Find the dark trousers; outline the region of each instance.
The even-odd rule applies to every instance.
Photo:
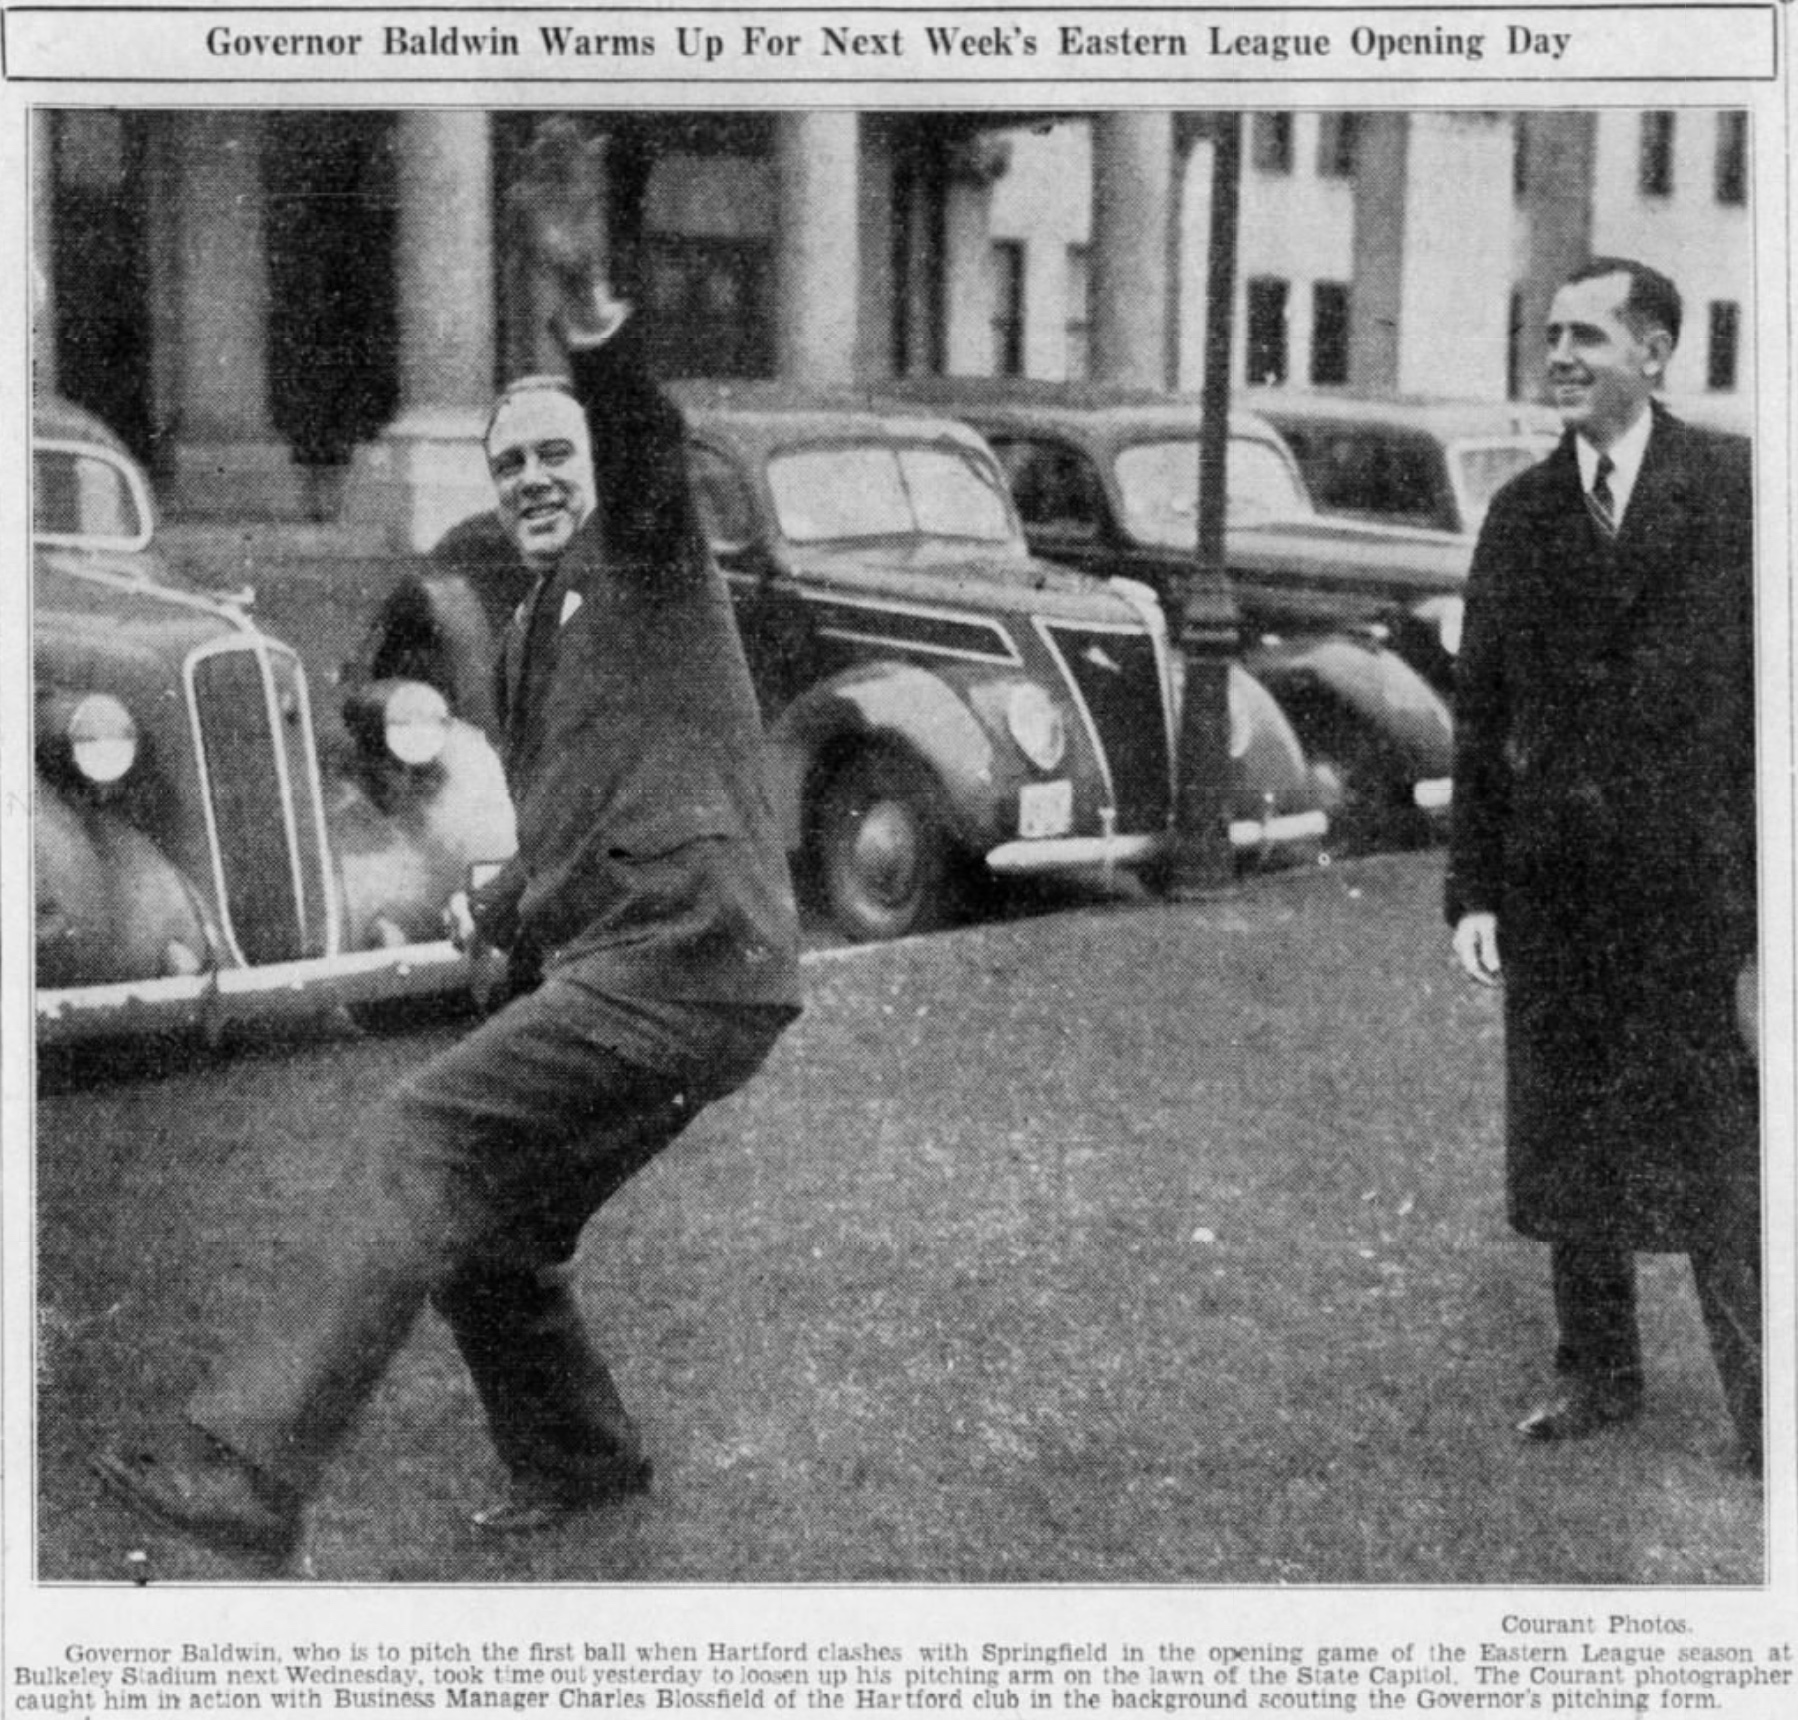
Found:
[[[509,1468],[567,1486],[604,1482],[619,1461],[639,1455],[637,1436],[604,1362],[588,1341],[564,1272],[587,1221],[604,1201],[679,1134],[703,1105],[742,1084],[764,1060],[778,1030],[749,1011],[743,1020],[701,1014],[690,1068],[674,1074],[630,1064],[594,1035],[604,1010],[583,987],[553,976],[428,1064],[382,1101],[318,1216],[316,1246],[291,1255],[259,1335],[229,1354],[187,1406],[190,1420],[302,1496],[313,1489],[325,1464],[429,1300],[446,1321],[473,1379],[498,1451]]]
[[[1556,1369],[1592,1385],[1628,1393],[1642,1390],[1643,1372],[1636,1308],[1636,1269],[1632,1252],[1611,1245],[1558,1242],[1551,1247],[1551,1270],[1559,1333]],[[1758,1233],[1696,1247],[1689,1254],[1699,1305],[1729,1411],[1741,1442],[1758,1450],[1762,1426],[1762,1313]]]

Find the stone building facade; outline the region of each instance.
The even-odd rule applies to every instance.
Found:
[[[191,518],[340,519],[417,546],[486,495],[477,437],[496,382],[548,364],[538,292],[515,244],[506,193],[541,115],[472,110],[187,112],[68,109],[33,116],[34,244],[48,299],[38,326],[38,375],[111,420],[151,464],[171,511]],[[617,283],[648,312],[666,374],[763,375],[833,386],[934,371],[1082,374],[1155,386],[1198,384],[1210,175],[1206,119],[1160,112],[1042,115],[823,112],[587,115]],[[1544,295],[1561,269],[1593,248],[1634,251],[1667,265],[1692,297],[1693,323],[1672,382],[1679,390],[1742,388],[1752,368],[1745,120],[1739,114],[1258,113],[1245,118],[1238,380],[1476,396],[1528,392]]]

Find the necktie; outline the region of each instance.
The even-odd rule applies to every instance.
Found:
[[[1608,454],[1601,454],[1598,460],[1593,483],[1587,499],[1593,518],[1606,538],[1615,538],[1618,528],[1614,498],[1610,485],[1610,477],[1615,468],[1614,463]]]

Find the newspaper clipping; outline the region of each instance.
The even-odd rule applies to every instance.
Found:
[[[1794,1338],[1790,14],[1785,4],[768,6],[4,6],[6,538],[23,570],[3,591],[4,1373],[0,1711],[11,1714],[694,1711],[884,1714],[1798,1714]]]

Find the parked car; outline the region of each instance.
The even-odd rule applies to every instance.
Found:
[[[321,741],[306,674],[294,650],[256,627],[245,595],[224,600],[185,580],[156,550],[150,487],[123,445],[89,412],[49,400],[33,416],[36,993],[39,1044],[167,1028],[217,1033],[234,1018],[351,1006],[378,1011],[398,999],[479,988],[486,978],[443,939],[442,908],[473,864],[506,856],[515,844],[512,810],[493,748],[475,726],[452,719],[440,694],[415,681],[365,685]]]
[[[1438,570],[1434,555],[1319,518],[1312,507],[1293,457],[1272,427],[1250,413],[1232,413],[1227,458],[1227,562],[1241,618],[1240,660],[1274,695],[1299,735],[1340,841],[1347,845],[1424,840],[1440,821],[1447,799],[1453,737],[1447,707],[1439,694],[1383,642],[1392,619],[1457,586],[1463,577]],[[1195,558],[1200,404],[1194,399],[1094,385],[941,377],[896,386],[897,395],[948,411],[982,432],[1005,466],[1032,550],[1043,557],[1100,575],[1125,576],[1152,586],[1173,612]]]
[[[731,591],[768,731],[771,781],[797,870],[845,934],[861,940],[892,937],[942,923],[981,880],[1149,866],[1164,854],[1171,815],[1177,685],[1164,621],[1151,592],[1127,582],[1104,582],[1032,559],[992,452],[966,427],[918,412],[885,412],[763,384],[681,384],[674,389],[688,420],[691,470],[706,532]],[[522,578],[496,519],[486,514],[457,527],[385,603],[372,626],[359,673],[377,679],[401,669],[426,676],[461,713],[489,724],[496,639]],[[1267,693],[1239,671],[1231,681],[1230,835],[1238,853],[1259,856],[1317,842],[1324,830],[1296,740]]]
[[[1376,554],[1417,569],[1437,590],[1383,618],[1395,646],[1439,688],[1448,690],[1459,645],[1464,581],[1487,506],[1505,483],[1549,454],[1561,436],[1558,417],[1550,407],[1514,402],[1464,402],[1297,394],[1269,388],[1249,394],[1254,410],[1272,424],[1293,451],[1315,511],[1338,533],[1354,532]]]

